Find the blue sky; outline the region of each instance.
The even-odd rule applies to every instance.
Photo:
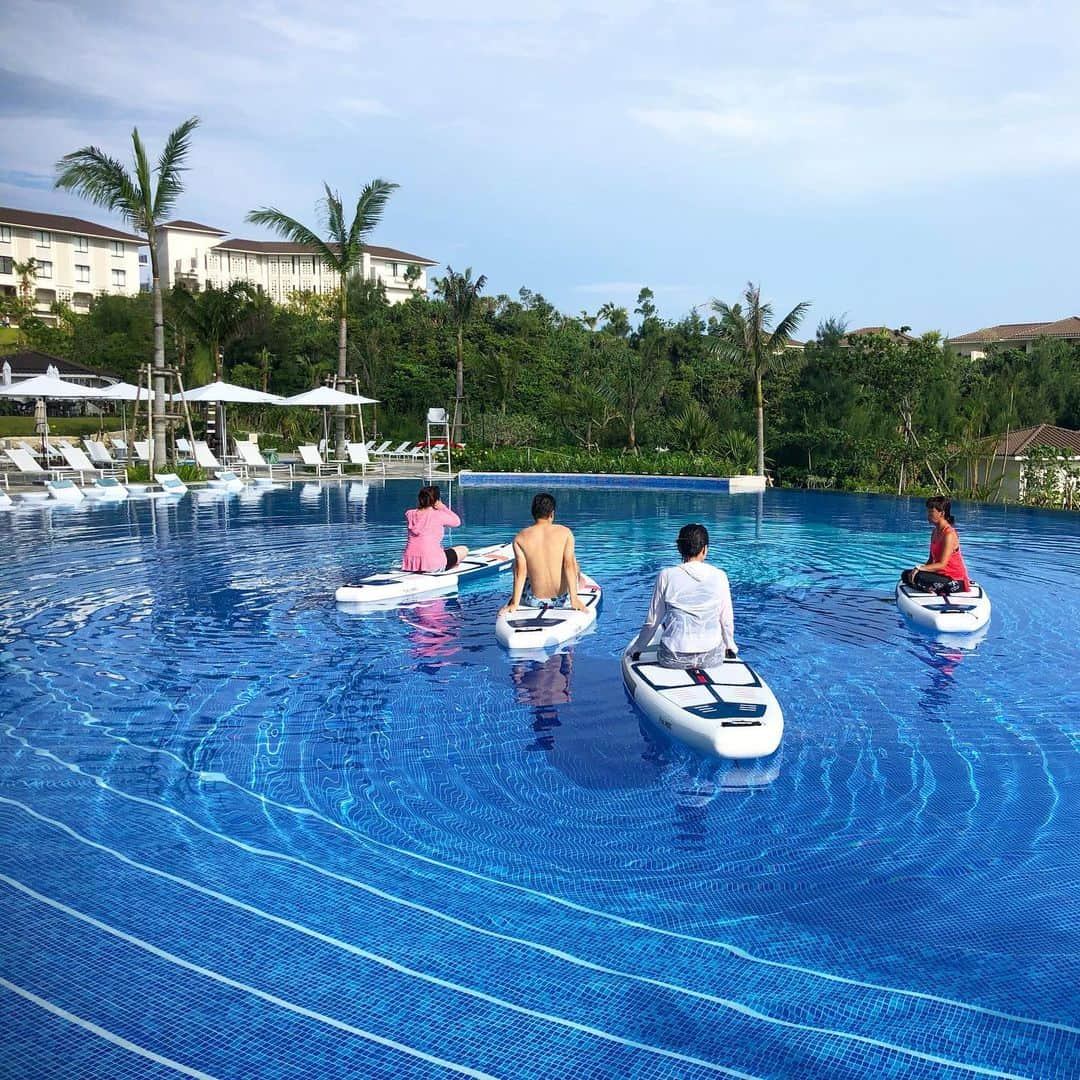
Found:
[[[1075,62],[1080,6],[1068,3],[730,3],[592,0],[452,5],[416,0],[384,4],[209,4],[199,0],[102,4],[6,0],[0,20],[5,47],[0,73],[0,204],[101,217],[100,212],[51,188],[52,164],[64,153],[91,142],[127,159],[134,123],[155,151],[174,124],[193,113],[202,117],[179,214],[244,235],[261,235],[242,220],[251,207],[270,204],[312,221],[324,178],[350,199],[375,175],[401,184],[373,240],[488,275],[489,291],[514,293],[524,284],[566,311],[595,310],[608,299],[631,307],[641,284],[654,289],[661,312],[672,318],[713,297],[733,300],[747,280],[757,280],[778,309],[812,300],[807,332],[826,316],[845,314],[851,326],[884,324],[959,333],[992,323],[1056,318],[1080,312],[1075,265],[1080,211],[1080,70]]]

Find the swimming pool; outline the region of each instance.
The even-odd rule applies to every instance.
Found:
[[[27,509],[0,519],[7,568],[0,585],[0,913],[5,931],[0,958],[0,1076],[414,1077],[997,1076],[1069,1077],[1080,1069],[1080,907],[1077,877],[1080,547],[1075,516],[962,505],[957,517],[970,570],[991,591],[995,614],[983,640],[940,643],[902,623],[890,598],[896,570],[923,558],[928,535],[918,500],[770,491],[763,496],[620,490],[560,492],[559,518],[575,527],[581,564],[607,587],[597,630],[544,663],[512,660],[493,643],[492,624],[506,579],[392,611],[358,615],[334,607],[334,587],[394,561],[416,484],[330,484],[76,509]],[[733,584],[739,642],[786,708],[785,742],[772,760],[736,765],[704,760],[646,727],[622,690],[617,657],[645,613],[652,579],[686,520],[703,520]],[[452,498],[465,523],[453,540],[476,545],[508,537],[526,515],[532,489],[461,489]]]

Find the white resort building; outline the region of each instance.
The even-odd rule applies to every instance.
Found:
[[[49,308],[56,301],[66,302],[77,312],[87,312],[93,297],[102,293],[132,296],[140,291],[140,248],[146,244],[139,236],[78,218],[9,208],[0,208],[0,293],[19,296],[25,287],[34,307],[34,313],[46,321],[56,321]],[[27,264],[33,258],[33,273],[16,273],[15,264]]]
[[[985,357],[990,346],[996,344],[1008,348],[1021,349],[1029,353],[1035,340],[1040,337],[1054,338],[1074,342],[1080,342],[1080,316],[1069,316],[1058,320],[1015,324],[1002,324],[977,330],[949,339],[948,346],[957,354],[977,360]]]
[[[246,281],[260,288],[276,303],[285,303],[294,292],[330,293],[337,288],[337,278],[307,246],[280,240],[225,239],[225,231],[191,221],[175,220],[162,225],[158,231],[159,270],[164,289],[180,282],[200,289],[209,284],[222,289],[236,281]],[[427,269],[438,264],[435,260],[391,248],[365,244],[362,263],[356,273],[366,279],[383,282],[389,303],[399,303],[418,293],[425,296],[427,289]]]

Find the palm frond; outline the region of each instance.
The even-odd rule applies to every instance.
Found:
[[[786,345],[798,328],[804,316],[809,309],[811,303],[804,301],[796,305],[773,329],[771,335],[771,342],[777,345]]]
[[[342,199],[339,192],[334,191],[324,180],[323,186],[325,193],[324,198],[319,201],[319,207],[325,221],[329,242],[337,245],[343,249],[348,246],[349,240],[344,223]]]
[[[184,164],[190,149],[190,136],[200,122],[199,118],[193,116],[186,120],[171,132],[159,157],[156,170],[157,174],[157,186],[153,198],[152,208],[153,220],[158,221],[171,214],[177,199],[183,190],[182,173],[187,170]]]
[[[310,247],[331,267],[338,273],[342,272],[341,259],[338,252],[329,246],[320,236],[305,225],[278,209],[271,207],[264,207],[247,213],[245,220],[251,223],[268,227],[284,239],[302,245]]]
[[[140,198],[140,211],[143,222],[143,228],[147,229],[153,219],[153,185],[152,176],[146,150],[136,126],[132,132],[133,155],[135,166],[135,173],[134,178]]]
[[[358,199],[354,217],[349,231],[348,246],[358,248],[379,222],[391,194],[400,185],[377,177],[365,185]]]
[[[135,182],[122,163],[108,155],[98,147],[87,146],[66,155],[55,164],[58,174],[54,186],[59,189],[72,191],[98,206],[119,213],[133,226],[143,228],[142,216],[143,202]]]

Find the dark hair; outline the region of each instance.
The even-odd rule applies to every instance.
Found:
[[[419,491],[417,501],[418,508],[429,508],[435,505],[440,499],[440,490],[438,486],[432,485],[423,486]]]
[[[534,498],[532,502],[531,511],[534,520],[538,520],[551,517],[554,513],[556,508],[556,502],[553,496],[547,493],[539,493]]]
[[[939,511],[950,525],[955,525],[955,520],[951,512],[951,501],[947,498],[943,496],[934,496],[927,499],[925,504],[927,509],[933,509]]]
[[[684,560],[688,560],[700,554],[709,545],[709,535],[706,528],[702,524],[692,523],[683,526],[678,534],[677,545],[679,551]]]

